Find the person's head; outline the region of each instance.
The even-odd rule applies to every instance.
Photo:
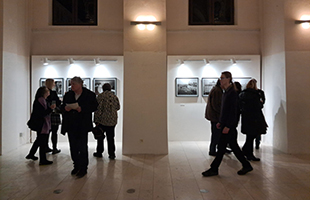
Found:
[[[102,87],[103,91],[111,91],[111,85],[109,83],[105,83]]]
[[[52,90],[54,88],[55,84],[54,80],[52,79],[46,79],[45,84],[48,89]]]
[[[241,82],[236,81],[234,82],[236,90],[239,94],[242,90],[242,87],[240,83]]]
[[[247,90],[249,88],[257,90],[257,81],[255,79],[251,79],[247,84],[246,86]]]
[[[229,71],[225,71],[221,73],[220,82],[221,82],[221,86],[226,89],[232,82],[233,84],[232,79],[232,75]]]
[[[75,92],[80,92],[82,90],[83,84],[83,80],[79,77],[76,76],[74,77],[70,80],[71,86],[71,90]]]
[[[45,99],[50,95],[50,91],[49,90],[46,86],[43,86],[39,88],[38,89],[36,92],[35,98],[36,100],[40,98],[41,97],[43,97]]]

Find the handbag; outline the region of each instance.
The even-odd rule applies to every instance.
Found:
[[[95,139],[104,139],[105,137],[103,129],[98,125],[96,126],[92,129],[92,133],[93,133]]]

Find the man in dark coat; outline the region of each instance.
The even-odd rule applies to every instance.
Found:
[[[79,77],[75,77],[71,79],[71,90],[65,94],[61,108],[63,111],[63,120],[61,133],[63,134],[68,133],[68,137],[69,141],[71,157],[73,161],[74,168],[71,172],[72,175],[76,175],[79,179],[87,174],[88,158],[88,133],[92,130],[93,126],[92,117],[92,112],[96,111],[98,106],[95,93],[83,87],[83,80]]]

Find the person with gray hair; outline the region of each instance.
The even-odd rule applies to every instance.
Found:
[[[97,96],[97,100],[99,105],[97,111],[96,111],[94,116],[96,125],[100,127],[106,135],[107,139],[108,149],[109,158],[113,160],[116,156],[115,155],[115,144],[114,140],[115,134],[115,125],[116,127],[118,117],[117,112],[120,108],[120,106],[118,98],[112,91],[111,93],[111,85],[108,83],[106,83],[102,86],[103,92]],[[96,152],[93,153],[93,156],[98,157],[102,157],[102,154],[104,150],[103,141],[104,143],[104,136],[103,136],[97,139],[97,145]]]
[[[70,80],[71,84],[71,91],[67,92],[64,96],[63,101],[61,108],[63,112],[63,120],[61,133],[63,134],[68,133],[68,137],[69,141],[71,158],[72,158],[74,166],[73,170],[71,172],[72,175],[76,175],[79,179],[80,178],[86,175],[89,161],[88,160],[88,132],[92,131],[93,126],[92,117],[92,113],[97,110],[98,105],[95,93],[83,87],[83,80],[79,77],[75,77]]]

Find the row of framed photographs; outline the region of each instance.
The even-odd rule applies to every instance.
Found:
[[[175,81],[175,93],[176,97],[198,97],[199,95],[199,78],[195,77],[191,77],[193,78],[176,78]],[[218,78],[213,77],[215,78],[202,78],[201,80],[202,92],[202,96],[204,97],[208,96],[212,88],[215,86],[218,79]],[[238,78],[233,78],[233,81],[238,81],[241,85],[243,90],[246,88],[246,84],[251,80],[251,77],[236,77]]]
[[[96,95],[97,95],[103,92],[102,87],[105,83],[109,83],[110,84],[112,89],[111,90],[116,96],[117,94],[117,78],[111,77],[113,78],[93,78],[93,86],[92,91],[96,93]],[[59,97],[63,97],[65,89],[64,89],[66,85],[66,92],[70,91],[71,90],[71,86],[70,82],[71,78],[67,78],[66,81],[66,83],[64,83],[64,78],[52,78],[55,82],[55,91],[57,92],[58,96]],[[91,90],[91,78],[82,78],[83,82],[83,87],[84,87]],[[48,78],[40,78],[39,85],[41,86],[45,86],[45,80]]]

